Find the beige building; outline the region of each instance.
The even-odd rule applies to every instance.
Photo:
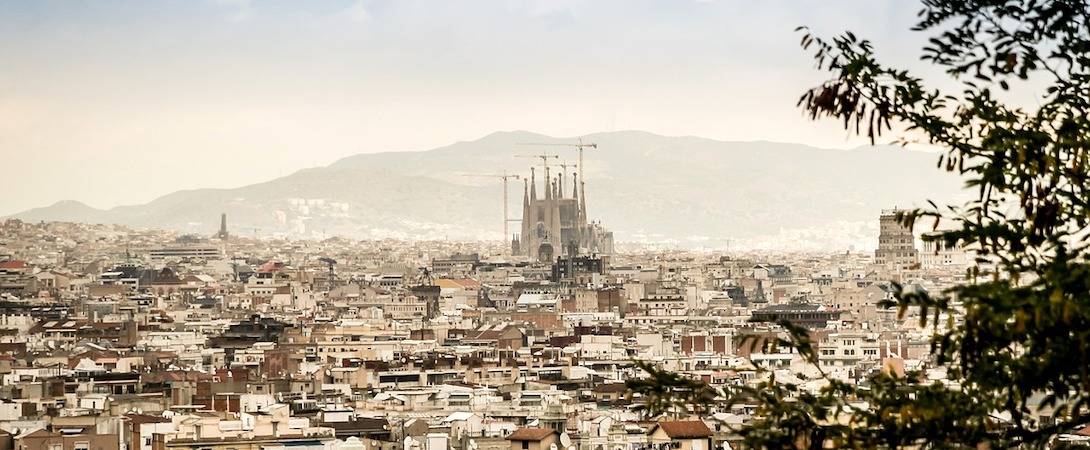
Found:
[[[674,450],[713,450],[713,431],[701,420],[687,420],[685,421],[660,421],[648,432],[648,445],[656,449],[656,445]]]
[[[118,450],[120,446],[118,434],[66,434],[49,432],[44,430],[39,430],[17,439],[15,443],[15,450]]]
[[[897,220],[897,214],[905,211],[898,210],[884,210],[880,216],[879,231],[879,240],[878,247],[875,252],[875,263],[894,270],[903,270],[911,268],[918,264],[918,252],[915,246],[915,238],[912,231]]]
[[[837,281],[823,290],[827,292],[824,303],[829,306],[839,309],[851,315],[851,319],[863,323],[875,321],[878,317],[878,309],[877,305],[879,301],[892,299],[892,293],[887,286],[873,283],[862,286],[853,280]]]
[[[922,249],[919,255],[920,264],[922,268],[927,269],[948,268],[963,268],[969,266],[973,260],[973,256],[964,247],[956,245],[947,245],[943,240],[924,240],[922,243]]]
[[[285,446],[322,448],[325,442],[335,439],[335,433],[332,428],[312,427],[308,418],[290,417],[287,404],[279,404],[271,407],[268,414],[260,414],[209,412],[204,411],[185,414],[177,414],[172,417],[173,431],[154,433],[152,437],[152,450],[180,449],[241,450],[259,450],[273,446]]]
[[[510,450],[549,450],[553,445],[560,446],[560,436],[555,430],[548,428],[519,428],[505,438],[510,441]]]

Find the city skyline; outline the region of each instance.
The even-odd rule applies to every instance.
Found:
[[[1090,1],[1003,2],[818,0],[525,0],[264,0],[0,2],[0,138],[10,194],[0,213],[0,450],[727,450],[745,448],[1065,448],[1090,443],[1090,352],[1090,230],[1090,120]]]

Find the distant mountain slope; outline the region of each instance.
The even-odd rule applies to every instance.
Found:
[[[937,155],[884,147],[862,148],[848,151],[811,148],[803,145],[766,142],[723,142],[694,137],[667,137],[636,131],[586,135],[583,140],[598,145],[585,151],[587,169],[586,190],[590,216],[617,232],[619,238],[643,234],[680,238],[695,235],[717,238],[744,238],[773,233],[778,229],[820,226],[839,220],[875,220],[880,209],[921,204],[927,199],[948,202],[959,196],[959,180],[934,168]],[[499,239],[502,188],[499,178],[465,176],[508,172],[529,176],[529,167],[536,167],[539,184],[542,176],[540,153],[559,156],[548,160],[554,175],[562,162],[574,173],[579,154],[574,147],[522,145],[527,144],[570,144],[577,141],[520,131],[495,133],[478,140],[421,152],[396,152],[354,155],[322,168],[307,169],[268,182],[238,188],[183,191],[167,195],[145,205],[119,207],[104,212],[71,200],[14,215],[23,220],[62,220],[117,223],[139,227],[155,226],[208,234],[216,231],[220,212],[228,213],[232,233],[288,234],[298,236],[340,235],[357,238],[390,237]],[[524,182],[512,180],[511,218],[520,217]],[[565,178],[565,195],[571,195],[571,175]]]
[[[64,200],[46,207],[36,208],[11,216],[28,222],[51,221],[66,221],[92,223],[108,223],[114,220],[109,212],[91,207],[81,202],[70,200]]]

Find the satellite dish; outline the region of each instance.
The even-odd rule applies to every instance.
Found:
[[[572,444],[571,440],[569,436],[566,432],[560,434],[560,444],[565,447],[570,447]]]

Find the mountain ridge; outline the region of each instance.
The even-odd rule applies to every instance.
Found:
[[[578,180],[585,182],[589,216],[615,231],[620,239],[651,235],[673,238],[692,235],[726,239],[762,236],[784,228],[816,227],[841,220],[875,220],[881,209],[922,203],[929,198],[948,203],[960,195],[960,180],[935,168],[936,154],[882,146],[847,149],[821,149],[795,143],[719,141],[695,136],[671,137],[640,131],[594,133],[581,138],[598,146],[584,150],[587,174],[578,174]],[[531,166],[540,188],[543,176],[541,155],[547,153],[552,175],[567,163],[564,194],[569,197],[579,155],[572,145],[579,138],[557,138],[522,130],[494,132],[482,138],[417,152],[384,152],[346,156],[324,167],[302,169],[282,177],[237,188],[184,190],[167,194],[142,205],[129,205],[103,210],[70,200],[8,216],[25,220],[78,221],[176,229],[183,232],[211,234],[218,229],[220,212],[228,214],[230,228],[301,237],[337,235],[354,238],[499,239],[501,230],[502,184],[499,179],[474,176],[507,173],[529,178]],[[521,181],[511,180],[510,218],[521,218]]]

